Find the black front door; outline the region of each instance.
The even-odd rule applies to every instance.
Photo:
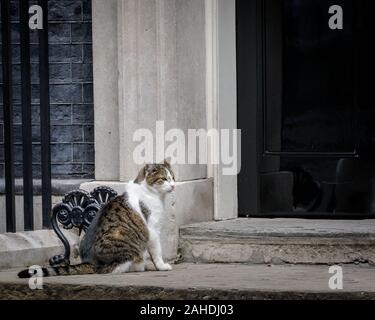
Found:
[[[375,49],[372,40],[375,34],[375,29],[372,17],[375,13],[375,2],[366,0],[338,0],[333,2],[325,0],[237,0],[238,86],[238,101],[239,127],[242,131],[242,169],[239,179],[239,207],[241,215],[323,217],[365,217],[375,215],[375,102],[373,97],[372,78],[374,74]]]

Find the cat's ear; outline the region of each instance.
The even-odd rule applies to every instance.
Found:
[[[145,175],[149,174],[147,173],[152,173],[153,171],[156,167],[154,164],[147,164],[144,169],[145,169]]]
[[[174,180],[175,178],[175,177],[171,163],[171,158],[169,157],[164,160],[164,164],[171,174]]]
[[[171,157],[169,157],[164,160],[164,165],[169,166],[167,167],[171,167]]]
[[[146,166],[142,168],[139,173],[135,181],[134,182],[134,183],[139,184],[143,181],[145,180],[146,176],[146,174],[147,166]]]

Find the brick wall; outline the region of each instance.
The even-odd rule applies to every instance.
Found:
[[[91,0],[63,0],[53,1],[49,0],[49,33],[51,124],[52,172],[53,178],[94,178],[94,173],[93,87],[92,69]],[[18,1],[13,1],[12,6],[12,23],[13,51],[14,105],[15,164],[16,177],[22,177],[22,127],[20,85],[20,55],[18,13]],[[33,173],[35,178],[40,178],[40,138],[39,115],[38,36],[36,31],[30,31],[31,43],[32,97],[33,132]],[[0,90],[0,177],[4,177],[4,167],[2,87]],[[2,83],[2,75],[0,71],[0,83]]]

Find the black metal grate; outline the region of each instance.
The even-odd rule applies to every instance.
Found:
[[[34,230],[33,197],[32,147],[31,85],[30,46],[29,11],[30,4],[28,0],[19,0],[21,55],[21,85],[22,121],[23,168],[24,230]],[[12,70],[12,40],[10,16],[11,0],[1,0],[2,44],[3,97],[4,127],[4,147],[5,169],[6,213],[6,232],[16,232],[15,200],[15,188],[13,134],[13,113],[12,90],[13,83]],[[49,78],[48,30],[48,0],[39,0],[38,5],[43,9],[43,28],[37,31],[39,35],[39,60],[40,94],[41,149],[42,187],[43,228],[50,228],[51,195],[51,166],[50,131],[50,111]]]

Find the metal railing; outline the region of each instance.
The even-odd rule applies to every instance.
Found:
[[[30,52],[30,32],[38,32],[39,40],[39,66],[40,88],[40,116],[41,150],[42,194],[43,228],[50,228],[51,196],[51,160],[50,137],[50,107],[49,84],[48,22],[48,0],[39,0],[38,5],[42,8],[43,16],[43,28],[38,30],[29,30],[29,0],[19,0],[19,6],[21,61],[21,95],[22,109],[23,189],[24,227],[25,231],[34,230],[33,193],[32,150],[32,127],[31,104],[31,75]],[[5,170],[6,214],[6,232],[16,232],[15,193],[14,149],[13,122],[13,106],[12,48],[11,5],[11,0],[1,0],[2,44],[3,99],[4,125],[4,148]]]

